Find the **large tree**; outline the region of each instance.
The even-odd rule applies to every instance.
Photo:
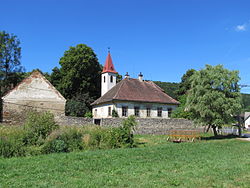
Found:
[[[2,89],[6,91],[10,84],[16,85],[19,82],[17,73],[22,71],[23,69],[20,62],[21,55],[21,51],[20,42],[17,37],[17,36],[8,33],[4,31],[0,31],[0,77]]]
[[[187,95],[188,90],[191,88],[191,82],[190,77],[191,79],[192,75],[197,71],[193,69],[188,69],[185,74],[182,76],[181,81],[178,86],[178,88],[176,91],[176,95],[179,97],[177,98],[180,103],[179,107],[172,113],[172,117],[175,118],[180,118],[191,119],[193,118],[192,113],[187,111],[186,105]]]
[[[66,108],[67,115],[78,114],[76,115],[82,114],[82,117],[86,111],[90,110],[90,103],[92,102],[100,96],[100,82],[101,66],[99,63],[95,53],[91,48],[83,44],[79,44],[74,47],[70,47],[70,50],[65,51],[64,55],[60,60],[59,64],[61,65],[61,68],[54,68],[51,77],[51,81],[54,86],[59,90],[68,101],[67,110]],[[78,108],[80,103],[84,104],[82,108],[82,113],[75,109],[77,112],[74,111],[75,105]]]
[[[190,79],[191,81],[191,87],[188,92],[187,101],[187,106],[188,110],[194,114],[194,119],[203,125],[207,125],[213,129],[215,137],[217,134],[216,128],[221,126],[224,124],[232,123],[234,120],[233,116],[239,113],[241,109],[241,98],[240,89],[238,84],[239,78],[240,80],[238,71],[231,71],[225,68],[221,65],[214,66],[206,65],[206,67],[200,71],[196,71]]]
[[[191,82],[190,80],[191,76],[197,71],[194,69],[190,69],[188,70],[187,70],[185,74],[182,76],[181,81],[178,88],[177,92],[178,96],[180,96],[185,95],[190,88],[191,86]]]

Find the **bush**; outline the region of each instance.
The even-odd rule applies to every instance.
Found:
[[[119,116],[116,110],[113,109],[112,112],[112,117],[119,117]]]
[[[42,154],[42,147],[40,146],[35,146],[31,145],[33,146],[29,146],[25,148],[25,156],[34,156]]]
[[[111,127],[107,128],[101,127],[100,126],[92,127],[85,128],[83,135],[84,135],[83,139],[85,147],[85,148],[92,149],[97,149],[95,148],[102,149],[118,148],[125,147],[133,147],[134,145],[133,133],[133,129],[136,124],[135,120],[136,119],[132,116],[127,119],[123,121],[123,126],[115,128],[111,128]]]
[[[89,110],[85,103],[81,101],[74,100],[72,99],[73,100],[69,100],[66,102],[65,111],[65,115],[70,116],[82,117],[86,114],[85,113],[89,111]]]
[[[43,147],[43,153],[54,153],[65,152],[78,151],[83,149],[83,143],[82,139],[83,135],[82,134],[77,127],[65,127],[60,130],[57,130],[55,131],[47,138]]]
[[[23,140],[26,133],[22,128],[23,127],[1,127],[0,130],[0,156],[6,157],[10,157],[25,156],[25,149]]]
[[[25,140],[25,143],[29,145],[33,145],[35,144],[42,145],[44,141],[51,132],[59,127],[54,120],[54,117],[52,113],[48,112],[41,113],[35,112],[30,112],[28,115],[28,117],[24,125],[24,129],[28,132],[27,133]]]
[[[93,117],[92,112],[89,111],[85,113],[84,117],[88,118],[92,118]]]
[[[133,147],[134,145],[134,140],[133,133],[134,129],[137,124],[136,120],[135,122],[135,117],[133,116],[129,116],[128,118],[123,120],[122,125],[122,127],[120,127],[120,137],[122,145],[129,147]]]

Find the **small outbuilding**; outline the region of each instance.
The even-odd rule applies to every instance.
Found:
[[[26,78],[14,88],[8,92],[5,96],[2,97],[3,106],[2,113],[2,118],[4,122],[23,122],[26,116],[27,112],[31,111],[31,110],[43,112],[45,111],[49,111],[55,115],[55,116],[59,115],[63,115],[65,112],[65,106],[66,100],[54,86],[38,71],[34,71],[30,76]]]

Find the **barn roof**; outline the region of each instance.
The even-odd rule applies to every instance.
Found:
[[[109,102],[117,100],[127,101],[142,102],[156,103],[173,104],[178,105],[179,103],[178,101],[172,98],[163,91],[165,90],[162,89],[153,82],[151,81],[141,81],[137,79],[126,78],[117,84],[101,97],[91,104],[92,105],[97,105],[102,103]]]

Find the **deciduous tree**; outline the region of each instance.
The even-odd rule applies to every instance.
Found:
[[[61,68],[54,68],[50,78],[52,83],[62,94],[67,100],[70,100],[70,104],[79,104],[80,101],[83,105],[81,109],[83,114],[81,116],[83,116],[86,111],[90,110],[90,103],[92,102],[100,96],[100,84],[101,66],[98,61],[96,55],[92,49],[86,45],[82,44],[78,44],[78,45],[74,47],[70,47],[70,49],[65,51],[64,55],[60,60],[59,64],[61,65]],[[79,117],[81,113],[77,109],[75,110],[72,109],[75,106],[79,109],[79,105],[71,105],[67,105],[73,107],[71,108],[74,114],[76,110]],[[66,109],[67,113],[72,114],[69,110]]]
[[[18,76],[15,74],[18,72],[22,72],[23,68],[20,61],[21,55],[21,51],[20,42],[17,37],[17,36],[8,33],[4,31],[0,31],[0,79],[2,82],[1,84],[5,91],[6,91],[8,87],[11,83],[15,85],[18,81]]]
[[[216,128],[221,126],[224,124],[232,123],[234,120],[233,116],[239,114],[241,107],[241,98],[240,89],[238,85],[239,77],[239,72],[226,69],[221,65],[213,66],[207,64],[204,69],[195,72],[193,76],[190,77],[191,83],[191,87],[188,93],[187,100],[187,104],[188,110],[192,112],[194,115],[195,120],[204,125],[207,125],[213,128],[214,134],[216,137],[217,133]]]

